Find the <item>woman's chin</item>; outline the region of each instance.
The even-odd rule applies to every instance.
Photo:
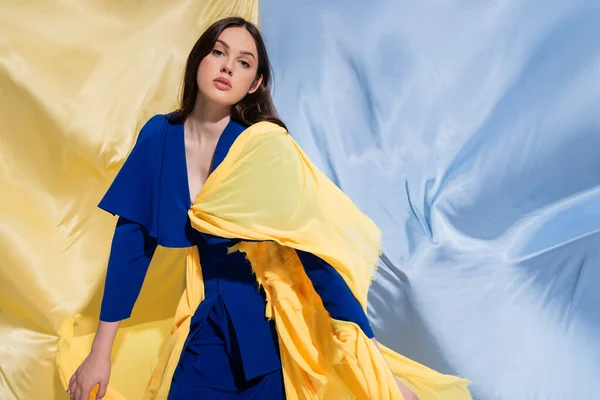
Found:
[[[230,91],[222,91],[215,88],[211,88],[208,90],[202,91],[202,95],[207,102],[212,103],[218,106],[225,107],[230,107],[239,102],[243,97],[236,96]]]

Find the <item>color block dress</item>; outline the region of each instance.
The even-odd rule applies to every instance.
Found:
[[[285,399],[285,393],[277,334],[274,322],[265,318],[265,293],[258,287],[251,265],[243,253],[228,250],[241,240],[219,237],[199,232],[191,227],[188,215],[190,207],[185,151],[183,124],[173,124],[166,115],[157,115],[150,119],[142,129],[132,152],[99,205],[102,209],[119,216],[113,239],[100,315],[102,321],[117,321],[130,317],[152,257],[157,246],[179,248],[197,246],[200,255],[204,285],[204,299],[193,314],[189,333],[172,380],[169,396],[170,400],[203,398],[212,399]],[[355,322],[369,338],[374,336],[364,311],[342,278],[334,268],[315,255],[297,250],[297,254],[307,275],[330,315],[335,319]],[[219,166],[233,143],[246,128],[232,120],[222,133],[216,148],[211,172]]]

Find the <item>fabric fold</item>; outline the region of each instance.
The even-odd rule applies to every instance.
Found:
[[[275,320],[279,340],[287,398],[291,400],[302,399],[351,399],[356,398],[403,399],[395,379],[403,381],[423,400],[443,398],[450,400],[470,399],[467,380],[441,374],[385,348],[385,357],[355,323],[331,320],[305,272],[295,250],[311,252],[327,261],[343,278],[365,310],[368,291],[376,266],[380,249],[380,232],[371,220],[359,211],[349,199],[324,175],[314,166],[287,132],[274,124],[263,122],[253,125],[241,134],[222,163],[211,175],[190,209],[189,215],[192,226],[201,232],[244,240],[230,249],[244,252],[251,263],[258,282],[265,290],[267,302],[265,315]]]

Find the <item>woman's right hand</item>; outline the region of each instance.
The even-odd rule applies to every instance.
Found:
[[[67,389],[71,400],[88,400],[91,392],[94,387],[99,383],[99,389],[95,399],[102,399],[105,395],[109,380],[111,368],[110,353],[102,352],[96,352],[92,351],[78,368],[71,378]]]

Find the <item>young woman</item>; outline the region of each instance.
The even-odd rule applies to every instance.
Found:
[[[98,327],[91,351],[70,379],[67,390],[72,400],[87,400],[93,387],[99,385],[98,398],[105,396],[111,368],[110,351],[120,322],[130,316],[156,246],[188,248],[186,289],[177,312],[172,344],[167,346],[144,398],[193,399],[281,399],[288,398],[393,398],[416,399],[436,389],[419,388],[418,380],[433,380],[430,369],[415,381],[392,375],[365,315],[366,293],[378,252],[378,231],[333,184],[318,172],[285,131],[285,125],[278,119],[270,95],[270,65],[262,37],[255,26],[240,18],[227,18],[214,23],[197,41],[187,61],[181,107],[171,114],[154,116],[143,126],[134,149],[99,205],[103,209],[119,216],[112,245]],[[464,381],[441,375],[439,388],[458,388],[451,399],[469,398]],[[396,358],[394,363],[410,363],[407,372],[420,371],[417,363]]]

